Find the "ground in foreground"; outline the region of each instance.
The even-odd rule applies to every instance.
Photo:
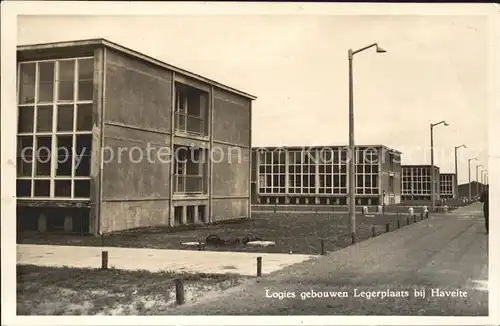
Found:
[[[44,267],[29,265],[17,265],[17,315],[150,315],[161,314],[168,309],[175,309],[175,286],[172,280],[179,276],[183,278],[186,302],[195,301],[200,298],[210,296],[241,283],[245,279],[235,275],[181,274],[169,272],[153,273],[145,271],[125,271],[113,269],[108,270]]]

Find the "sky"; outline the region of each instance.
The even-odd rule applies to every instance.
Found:
[[[375,42],[388,51],[380,55],[372,49],[356,54],[354,58],[354,107],[356,144],[382,144],[403,152],[402,164],[430,164],[430,123],[446,120],[450,126],[437,126],[434,130],[435,162],[443,173],[454,173],[454,147],[465,143],[468,149],[459,149],[459,183],[467,182],[468,158],[477,156],[480,162],[472,163],[472,179],[475,180],[475,164],[487,166],[488,130],[488,22],[483,16],[363,15],[253,15],[86,16],[18,16],[18,45],[92,38],[105,38],[161,60],[257,96],[253,104],[252,123],[252,146],[309,145],[348,145],[348,48],[355,50]]]

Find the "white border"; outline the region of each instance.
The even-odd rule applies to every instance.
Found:
[[[15,197],[16,115],[16,77],[17,14],[54,15],[113,15],[232,14],[264,14],[285,15],[289,14],[370,15],[483,15],[490,21],[490,51],[489,55],[490,81],[489,145],[490,161],[488,165],[491,194],[491,234],[499,235],[499,190],[496,186],[500,171],[500,149],[498,139],[498,133],[500,85],[498,78],[500,52],[498,34],[500,30],[499,18],[500,6],[493,4],[430,4],[344,3],[340,4],[324,3],[180,3],[114,2],[10,1],[2,2],[1,31],[1,88],[1,128],[2,132],[1,143],[1,201],[1,252],[2,266],[1,285],[2,325],[45,325],[104,324],[134,325],[144,323],[151,325],[179,324],[188,325],[219,325],[223,324],[242,325],[272,324],[281,325],[303,325],[337,324],[352,325],[368,324],[401,325],[444,324],[451,325],[498,324],[498,309],[493,309],[500,306],[498,299],[498,254],[499,240],[490,236],[490,262],[489,301],[490,317],[447,317],[355,316],[254,316],[243,318],[239,316],[184,316],[132,317],[16,317],[15,271],[16,259],[15,248]]]

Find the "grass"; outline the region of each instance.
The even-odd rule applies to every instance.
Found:
[[[175,304],[175,289],[172,280],[177,277],[183,277],[186,301],[195,300],[201,296],[226,289],[237,285],[243,278],[231,274],[221,275],[176,273],[167,271],[159,273],[154,273],[146,271],[134,271],[69,268],[43,267],[31,265],[17,265],[17,315],[24,315],[147,315],[160,314],[167,309],[171,309]]]
[[[135,230],[110,234],[103,237],[101,242],[101,237],[57,234],[21,233],[18,239],[18,243],[29,244],[44,244],[90,246],[126,247],[168,249],[184,249],[199,250],[195,248],[190,248],[181,244],[184,242],[203,241],[210,235],[216,235],[224,239],[241,238],[245,236],[255,236],[266,241],[274,241],[276,245],[269,247],[251,247],[239,244],[212,246],[205,246],[204,250],[283,253],[312,254],[319,254],[321,250],[321,241],[323,237],[326,251],[334,251],[352,244],[349,229],[349,220],[348,215],[303,213],[277,213],[273,214],[266,213],[254,214],[253,218],[209,225],[202,225],[195,228],[191,227],[173,228],[155,228]],[[390,230],[397,228],[397,222],[399,218],[401,227],[407,224],[407,216],[387,215],[376,215],[372,217],[357,215],[356,220],[356,226],[358,241],[364,240],[372,236],[372,225],[378,234],[385,232],[386,223],[391,223]],[[416,220],[421,220],[419,215]]]

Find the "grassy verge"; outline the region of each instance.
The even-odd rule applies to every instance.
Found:
[[[21,234],[17,243],[92,246],[128,247],[143,248],[170,249],[198,249],[183,245],[182,243],[204,240],[210,235],[216,235],[223,239],[235,239],[250,235],[266,241],[274,241],[276,245],[269,247],[251,247],[239,244],[212,246],[206,246],[204,250],[285,253],[310,254],[320,254],[322,238],[328,251],[334,251],[345,247],[351,244],[349,229],[349,217],[345,215],[302,213],[276,213],[274,214],[257,214],[251,219],[247,219],[210,225],[202,225],[195,227],[169,228],[151,228],[111,234],[102,238],[91,236],[86,236],[55,234]],[[387,223],[390,223],[390,230],[396,229],[399,221],[400,226],[407,225],[408,216],[398,215],[374,215],[370,216],[356,215],[356,228],[359,242],[372,236],[372,227],[375,227],[378,234],[385,232]],[[421,220],[419,215],[416,220]]]
[[[175,287],[171,280],[179,276],[184,279],[185,298],[187,302],[195,300],[203,296],[208,296],[239,284],[244,278],[235,275],[183,274],[168,272],[153,273],[146,271],[127,271],[112,269],[108,270],[94,269],[43,267],[31,265],[17,265],[17,315],[152,315],[161,314],[164,310],[175,308]]]

